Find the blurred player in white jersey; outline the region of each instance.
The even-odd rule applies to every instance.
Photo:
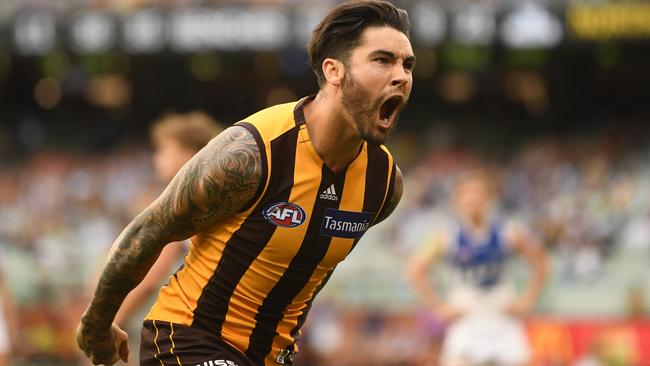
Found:
[[[459,179],[454,189],[453,202],[457,216],[454,225],[448,228],[437,230],[430,241],[416,253],[408,268],[410,280],[424,303],[438,317],[450,323],[444,340],[440,362],[442,366],[471,366],[475,365],[514,366],[527,365],[530,361],[529,347],[524,328],[520,318],[532,310],[542,289],[546,273],[545,253],[541,247],[523,227],[513,222],[499,220],[494,213],[494,194],[488,176],[482,172],[470,172]],[[512,254],[519,254],[529,264],[531,271],[530,279],[522,292],[517,295],[512,283],[508,282],[506,271],[507,263]],[[450,280],[442,297],[428,277],[428,271],[438,261],[445,261],[451,269]]]

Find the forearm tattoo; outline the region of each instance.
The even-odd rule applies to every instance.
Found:
[[[185,165],[157,200],[141,213],[127,226],[114,243],[90,305],[81,319],[85,326],[98,330],[97,335],[104,334],[99,332],[109,327],[124,298],[144,277],[159,255],[164,245],[172,241],[183,240],[242,209],[246,203],[253,199],[262,180],[262,164],[259,149],[252,134],[242,127],[230,127],[212,141]]]

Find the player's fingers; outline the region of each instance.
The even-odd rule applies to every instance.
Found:
[[[98,355],[97,353],[91,353],[91,360],[94,365],[112,365],[120,359],[119,354],[115,348],[110,353],[106,352],[102,352]]]
[[[117,343],[128,339],[128,335],[124,330],[120,329],[117,325],[113,324],[113,328],[112,329],[114,336],[115,343],[117,344]]]
[[[88,349],[88,348],[83,340],[83,338],[81,337],[79,329],[78,328],[76,339],[78,347],[86,356],[86,357],[90,357],[90,352]]]
[[[119,350],[120,357],[123,362],[128,363],[128,357],[130,352],[127,341],[125,341],[121,343]]]
[[[119,352],[115,351],[113,355],[111,361],[110,365],[112,365],[119,361],[120,360],[120,356]]]
[[[114,347],[113,362],[114,363],[121,359],[125,362],[129,361],[128,360],[129,349],[128,348],[128,334],[113,323],[114,344],[113,342]]]
[[[91,362],[95,365],[111,365],[117,361],[112,361],[112,359],[104,360],[106,359],[98,359],[98,358],[94,356],[91,358]]]

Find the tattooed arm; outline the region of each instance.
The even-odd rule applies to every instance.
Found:
[[[92,299],[82,318],[77,331],[77,339],[79,346],[92,360],[94,364],[112,364],[120,358],[125,359],[128,355],[126,344],[126,334],[113,324],[113,319],[126,295],[143,279],[167,243],[185,239],[223,219],[240,211],[254,196],[263,179],[261,155],[253,135],[244,128],[238,126],[227,129],[212,141],[186,164],[171,182],[159,198],[141,213],[127,226],[114,243]]]
[[[387,218],[394,210],[400,202],[403,191],[403,177],[400,169],[395,165],[396,173],[394,186],[393,193],[388,202],[383,209],[376,221],[375,225],[381,222]]]

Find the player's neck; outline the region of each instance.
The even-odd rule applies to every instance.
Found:
[[[486,216],[482,216],[466,217],[464,219],[465,224],[469,230],[476,232],[482,232],[486,230],[489,226],[489,223]]]
[[[349,118],[335,98],[322,91],[320,91],[314,100],[304,106],[304,112],[307,128],[311,142],[315,150],[328,168],[333,171],[337,172],[343,169],[356,158],[359,153],[363,140],[359,138],[358,133],[345,121]]]

